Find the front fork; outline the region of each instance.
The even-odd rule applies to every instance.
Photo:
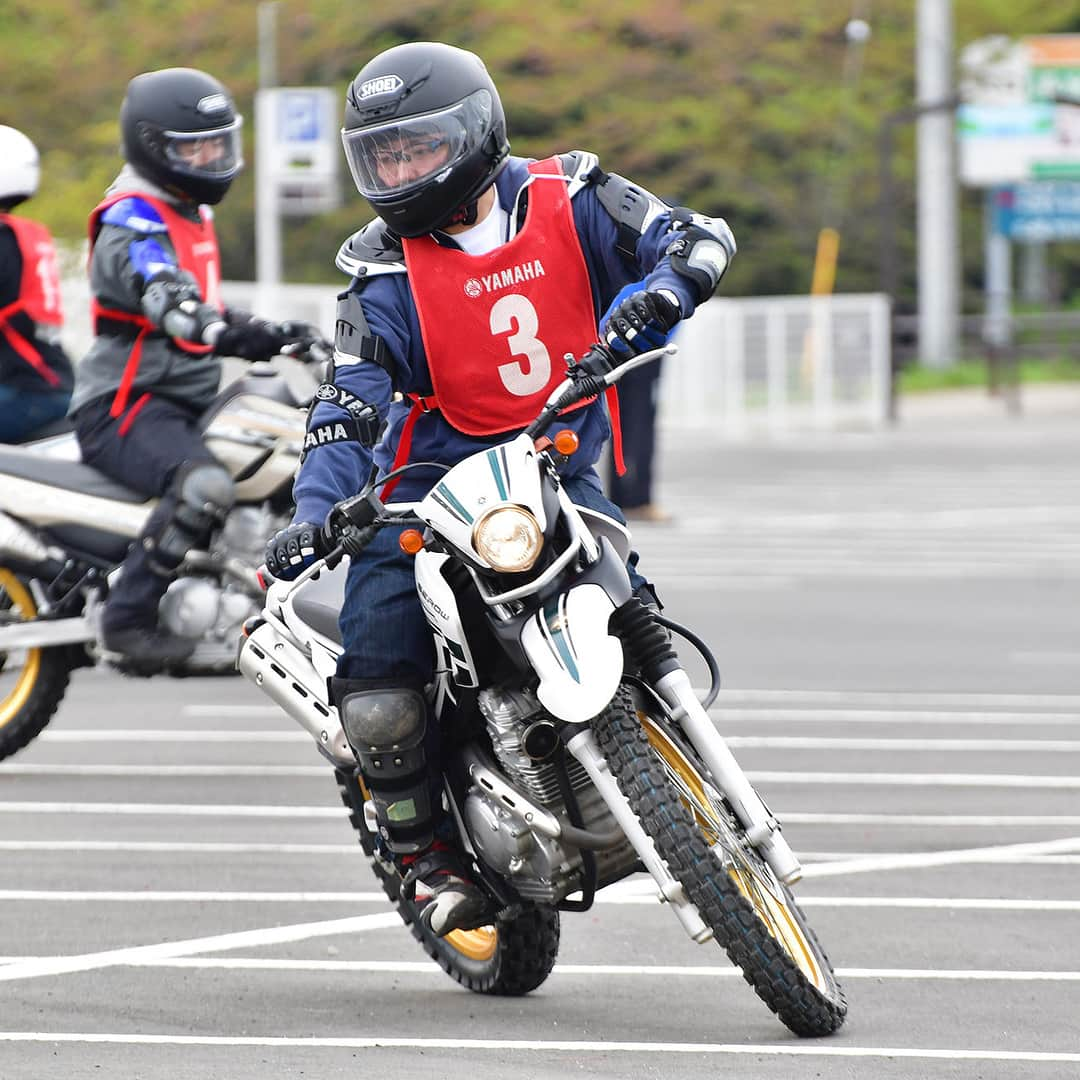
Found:
[[[749,841],[759,852],[781,881],[790,886],[802,877],[801,865],[782,835],[779,823],[752,786],[698,698],[687,674],[678,661],[666,632],[645,604],[635,597],[616,611],[612,618],[613,626],[623,642],[625,651],[648,684],[653,686],[703,760],[720,790],[728,800]]]

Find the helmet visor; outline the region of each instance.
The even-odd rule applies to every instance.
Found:
[[[489,130],[492,113],[491,95],[482,88],[446,110],[403,119],[375,127],[342,131],[344,150],[356,186],[364,197],[381,197],[402,195],[422,186],[435,176],[448,170],[482,144]]]
[[[238,116],[233,122],[220,128],[193,132],[166,131],[162,133],[164,140],[164,155],[171,169],[176,173],[203,178],[223,178],[235,175],[243,165],[241,133],[242,117]]]

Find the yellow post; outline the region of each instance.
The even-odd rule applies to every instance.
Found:
[[[840,238],[837,229],[826,227],[820,230],[818,240],[811,289],[811,295],[828,295],[832,293],[835,281],[837,261]]]

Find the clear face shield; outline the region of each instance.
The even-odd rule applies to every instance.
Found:
[[[243,165],[241,131],[242,117],[238,116],[231,124],[216,129],[192,132],[163,131],[165,159],[176,172],[196,177],[214,179],[235,175]]]
[[[486,90],[478,90],[448,109],[369,128],[342,131],[344,151],[354,181],[360,193],[367,197],[403,195],[427,182],[432,176],[450,168],[482,143],[488,132],[492,113],[491,96]]]

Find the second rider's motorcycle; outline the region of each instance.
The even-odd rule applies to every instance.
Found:
[[[630,535],[620,523],[571,503],[556,467],[577,446],[572,431],[545,437],[559,411],[602,392],[630,369],[675,349],[669,346],[613,367],[611,356],[594,346],[525,432],[454,465],[419,504],[383,505],[371,487],[334,507],[329,524],[338,546],[295,580],[271,583],[262,615],[248,623],[237,663],[242,673],[309,731],[333,768],[352,824],[386,894],[428,954],[456,981],[477,993],[526,994],[545,980],[557,959],[561,911],[587,911],[599,889],[643,869],[694,942],[718,941],[765,1004],[797,1035],[827,1036],[843,1024],[847,1005],[832,968],[790,890],[802,871],[774,816],[754,790],[706,712],[718,689],[716,665],[703,642],[634,596],[626,568]],[[375,806],[368,796],[352,750],[360,741],[327,698],[342,646],[337,622],[344,589],[344,557],[357,555],[381,528],[401,529],[400,544],[415,555],[416,588],[436,644],[437,678],[430,690],[444,741],[444,800],[476,880],[488,893],[494,914],[488,926],[436,937],[419,916],[426,898],[406,888],[381,843]],[[670,630],[687,637],[709,661],[714,686],[700,702],[671,644]]]
[[[115,483],[81,461],[73,433],[18,446],[0,446],[0,760],[28,744],[48,723],[65,694],[72,670],[97,663],[98,623],[111,578],[157,502]],[[291,485],[306,433],[305,404],[270,363],[254,363],[220,393],[201,421],[207,446],[234,476],[237,501],[204,550],[190,552],[160,604],[159,620],[170,633],[196,641],[192,655],[169,674],[209,674],[234,670],[236,642],[242,623],[261,607],[262,587],[257,577],[266,537],[288,522],[291,515]],[[330,353],[321,342],[312,342],[296,358],[316,365],[325,363]]]

